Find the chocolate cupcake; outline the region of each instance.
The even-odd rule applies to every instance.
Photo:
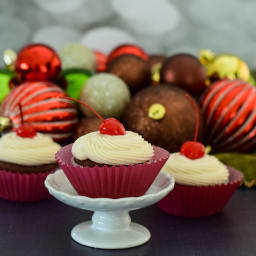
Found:
[[[48,136],[36,132],[30,136],[19,136],[16,132],[11,132],[6,134],[0,138],[0,197],[6,199],[16,201],[35,201],[48,198],[50,196],[44,186],[44,181],[48,174],[57,168],[57,164],[54,155],[61,147]]]
[[[143,195],[151,185],[165,163],[168,159],[169,153],[163,149],[153,146],[146,141],[138,134],[130,131],[126,131],[122,134],[115,135],[103,134],[97,131],[85,135],[76,140],[74,144],[71,144],[61,149],[56,155],[56,160],[77,192],[81,195],[96,198],[102,197],[109,198],[115,198],[139,196]]]

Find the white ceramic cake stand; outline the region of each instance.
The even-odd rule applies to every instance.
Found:
[[[50,174],[45,181],[45,185],[49,191],[55,198],[68,205],[85,210],[94,211],[94,213],[91,221],[84,222],[75,226],[71,231],[71,235],[74,240],[80,244],[95,248],[108,249],[121,249],[135,247],[147,242],[150,238],[150,232],[144,226],[134,223],[132,223],[129,214],[130,211],[146,207],[159,201],[173,189],[174,185],[174,180],[169,174],[161,172],[144,196],[136,197],[130,197],[117,199],[99,198],[91,198],[83,196],[79,196],[66,177],[62,170],[58,170],[54,174]]]

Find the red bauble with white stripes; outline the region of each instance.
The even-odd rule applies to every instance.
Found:
[[[59,141],[67,139],[71,137],[77,123],[77,111],[72,101],[61,97],[66,96],[63,90],[53,83],[47,82],[26,82],[15,88],[11,92],[2,103],[0,116],[5,116],[10,118],[13,129],[17,128],[21,123],[21,116],[18,104],[20,103],[22,107],[24,123],[29,123],[39,132],[50,135],[54,140]]]
[[[235,151],[239,152],[248,151],[256,145],[256,87],[253,86],[241,80],[222,80],[214,83],[209,87],[203,95],[201,103],[203,116],[205,120],[206,128],[208,132],[207,136],[208,140],[207,142],[217,151]]]

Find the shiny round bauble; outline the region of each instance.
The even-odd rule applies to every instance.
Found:
[[[215,55],[212,51],[208,50],[204,50],[200,51],[200,56],[199,58],[202,64],[206,67],[208,75],[208,77],[210,81],[214,81],[224,79],[229,79],[231,80],[238,79],[249,82],[251,76],[249,68],[247,64],[242,60],[236,56],[232,55],[225,54],[219,55]]]
[[[72,43],[74,44],[69,44],[64,47],[60,49],[59,53],[62,63],[62,69],[78,68],[85,69],[91,71],[95,71],[96,67],[96,58],[94,52],[90,49],[80,44]]]
[[[73,132],[77,124],[77,111],[72,101],[62,98],[66,96],[66,95],[61,88],[54,84],[49,82],[26,82],[15,88],[9,94],[2,103],[1,108],[0,116],[8,117],[12,122],[13,129],[18,128],[22,122],[21,114],[19,108],[19,104],[21,104],[22,108],[24,122],[32,125],[38,132],[46,134],[52,137],[54,140],[59,141],[64,140],[73,136]]]
[[[15,69],[17,77],[20,82],[25,81],[50,81],[55,80],[58,76],[61,70],[61,62],[59,57],[55,51],[47,45],[39,44],[30,44],[19,51],[17,58],[15,62]]]
[[[93,76],[88,80],[83,88],[81,93],[80,100],[86,103],[96,110],[98,113],[104,117],[114,117],[119,118],[123,112],[130,100],[130,93],[128,88],[124,81],[116,76],[111,74],[105,73],[100,73]],[[86,107],[81,105],[82,110],[85,115],[89,117],[95,115]]]
[[[140,47],[136,45],[132,44],[124,44],[117,47],[111,51],[108,57],[108,63],[109,63],[119,56],[124,55],[130,54],[133,55],[137,56],[146,61],[148,60],[148,56],[144,50]]]
[[[107,58],[108,58],[107,55],[106,55],[103,53],[99,51],[95,50],[94,49],[94,53],[96,58],[96,71],[99,72],[104,72],[106,70]]]
[[[240,80],[221,80],[212,84],[205,92],[202,97],[201,105],[206,127],[208,143],[212,146],[213,150],[218,151],[236,151],[240,152],[249,150],[256,146],[256,88],[248,83]]]
[[[111,73],[121,78],[128,86],[132,93],[134,93],[142,89],[150,84],[151,78],[151,73],[149,63],[145,61],[139,57],[134,55],[123,55],[116,58],[111,62],[107,65],[107,72]]]
[[[125,128],[138,133],[142,135],[144,139],[148,141],[152,144],[164,148],[170,152],[179,152],[181,146],[185,142],[193,139],[196,127],[196,114],[195,109],[191,103],[186,97],[187,92],[179,88],[166,85],[161,85],[155,86],[153,85],[137,93],[131,101],[126,109],[122,118]],[[149,114],[149,109],[155,104],[159,104],[163,106],[165,110],[164,115],[159,119],[152,118]],[[200,114],[200,119],[199,140],[202,136],[202,118]],[[198,105],[194,102],[196,107]]]
[[[68,69],[63,72],[62,77],[64,79],[65,83],[65,91],[67,94],[69,96],[73,98],[78,99],[80,98],[81,92],[83,87],[87,81],[93,74],[93,73],[87,70],[81,69]]]
[[[8,94],[9,93],[11,89],[9,84],[11,80],[14,76],[14,73],[10,71],[6,70],[0,70],[0,104]]]
[[[207,78],[207,73],[205,67],[199,62],[197,58],[189,54],[176,54],[166,59],[163,64],[160,72],[161,82],[179,87],[187,91],[193,95],[200,95],[204,91],[206,87],[205,82]]]
[[[102,122],[98,117],[94,116],[90,117],[85,117],[80,120],[76,129],[75,139],[76,137],[76,139],[79,138],[79,137],[95,131],[98,131],[100,126]]]

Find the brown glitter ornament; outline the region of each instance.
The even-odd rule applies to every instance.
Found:
[[[150,84],[151,76],[150,64],[139,57],[134,55],[123,55],[116,58],[108,64],[107,68],[107,72],[111,73],[119,77],[127,84],[130,89],[132,93],[136,92]]]
[[[98,117],[92,116],[94,117],[82,118],[80,121],[77,127],[75,136],[76,138],[76,139],[81,136],[85,135],[91,132],[98,131],[100,126],[102,123],[102,122]]]
[[[201,64],[197,58],[189,54],[177,54],[166,59],[164,62],[160,71],[161,82],[163,83],[172,84],[185,90],[189,92],[194,95],[199,95],[204,91],[206,87],[205,82],[207,78],[207,73],[205,67]]]
[[[123,123],[126,129],[139,133],[148,141],[153,144],[164,148],[170,152],[178,152],[182,144],[187,141],[193,140],[196,126],[195,111],[190,101],[187,100],[186,96],[187,92],[177,87],[164,85],[159,85],[157,86],[151,86],[137,93],[131,101],[126,110],[123,116]],[[161,104],[164,108],[165,112],[161,115],[161,108],[157,109],[161,118],[152,118],[149,111],[155,104]],[[199,142],[202,137],[202,118],[200,114]]]

